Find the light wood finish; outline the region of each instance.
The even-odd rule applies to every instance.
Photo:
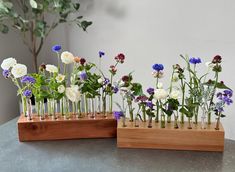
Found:
[[[147,128],[147,122],[141,123],[139,127],[134,127],[133,122],[126,121],[126,127],[122,127],[122,122],[120,121],[118,122],[117,137],[117,146],[120,148],[139,148],[162,149],[184,150],[207,151],[217,151],[222,152],[224,149],[224,129],[220,123],[220,130],[215,130],[215,123],[213,123],[206,129],[201,129],[200,125],[199,123],[196,127],[193,123],[193,129],[188,129],[188,122],[183,125],[179,124],[179,129],[174,129],[173,122],[169,123],[166,123],[166,128],[160,128],[160,123],[156,123],[153,120],[153,124],[152,128]]]
[[[117,122],[113,116],[110,113],[106,118],[101,115],[97,115],[94,119],[87,116],[82,118],[76,118],[76,116],[73,116],[69,119],[65,119],[61,117],[54,121],[50,116],[46,116],[45,120],[40,120],[39,116],[34,115],[30,121],[25,117],[21,115],[18,121],[18,132],[20,141],[25,141],[48,140],[72,139],[87,138],[107,138],[116,137]]]

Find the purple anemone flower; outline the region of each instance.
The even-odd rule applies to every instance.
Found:
[[[80,77],[81,80],[87,80],[88,78],[87,73],[85,72],[81,72]]]

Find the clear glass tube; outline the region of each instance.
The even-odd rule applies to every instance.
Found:
[[[27,106],[27,118],[28,120],[32,120],[32,108],[31,99],[30,98],[26,98]]]
[[[139,127],[139,119],[136,115],[135,120],[135,127]]]
[[[22,105],[22,113],[26,118],[27,116],[27,112],[26,114],[27,108],[27,104],[26,97],[22,95],[21,97]]]
[[[102,109],[103,117],[107,117],[107,112],[106,108],[107,106],[106,99],[104,96],[102,99]]]
[[[40,111],[40,119],[43,120],[45,119],[45,114],[44,107],[45,109],[44,104],[44,100],[42,100],[38,103],[40,103],[40,108],[39,113]]]
[[[148,128],[152,128],[152,118],[153,117],[149,116],[148,121]]]
[[[91,118],[95,118],[95,102],[94,98],[90,98],[90,104],[91,108],[89,109],[91,109],[90,116]]]

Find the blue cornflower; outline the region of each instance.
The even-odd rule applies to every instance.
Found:
[[[147,93],[151,95],[155,94],[154,93],[154,88],[151,88],[151,87],[147,89]]]
[[[154,70],[159,71],[163,70],[164,68],[165,67],[161,64],[154,64],[152,67]]]
[[[153,109],[154,104],[150,101],[146,103],[147,107],[150,107],[148,108]]]
[[[25,83],[34,84],[36,81],[33,77],[29,76],[24,76],[23,78],[22,76],[21,83]]]
[[[61,50],[61,45],[55,45],[52,47],[52,51],[57,53],[58,52]]]
[[[105,54],[105,52],[101,51],[99,51],[99,57],[102,58]]]
[[[32,91],[30,90],[25,90],[23,93],[23,95],[27,97],[31,97],[32,95]]]
[[[189,62],[192,64],[198,64],[202,62],[200,58],[197,58],[193,57],[189,59]]]
[[[123,115],[124,117],[124,113],[121,111],[114,111],[113,113],[116,120],[120,119]]]
[[[86,72],[81,72],[80,75],[80,79],[83,80],[87,80],[88,78],[88,77]]]
[[[2,74],[6,79],[9,78],[10,74],[10,71],[8,70],[3,70]]]

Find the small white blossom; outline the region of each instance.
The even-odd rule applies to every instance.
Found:
[[[59,74],[56,76],[56,79],[57,83],[62,83],[64,81],[65,77],[65,75]]]
[[[8,58],[3,60],[2,65],[1,63],[1,68],[4,70],[8,70],[12,67],[17,64],[17,60],[16,62],[15,58],[10,57]]]
[[[67,51],[66,51],[61,54],[61,58],[62,62],[66,64],[70,64],[75,62],[73,54]]]
[[[178,82],[179,78],[177,73],[174,73],[172,78],[172,82]]]
[[[66,88],[65,93],[68,99],[72,102],[77,102],[81,99],[81,95],[79,89],[80,88],[76,85],[71,85],[71,87]]]
[[[51,73],[57,73],[58,72],[58,68],[54,65],[47,64],[46,67],[46,71],[50,72]]]
[[[62,94],[63,93],[65,92],[65,88],[64,85],[60,85],[58,88],[58,92]]]
[[[180,91],[178,90],[172,90],[172,91],[169,96],[171,97],[169,98],[178,99],[180,98]]]
[[[11,71],[12,75],[16,78],[19,78],[25,76],[27,73],[27,67],[25,65],[21,64],[17,64],[15,65],[14,65]]]
[[[167,90],[161,89],[156,89],[154,93],[154,98],[157,100],[159,100],[166,99],[168,95],[169,94],[165,91]]]

